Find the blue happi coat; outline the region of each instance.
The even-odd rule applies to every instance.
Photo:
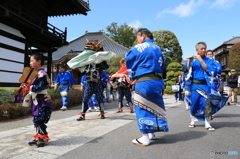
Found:
[[[168,127],[165,108],[162,96],[162,90],[164,86],[164,80],[148,80],[146,81],[139,82],[135,84],[134,104],[138,125],[141,133],[151,133],[159,131],[168,131]],[[125,58],[129,76],[131,80],[133,80],[142,75],[150,73],[162,73],[165,67],[165,63],[163,55],[159,47],[153,43],[153,40],[147,39],[142,42],[144,43],[138,44],[127,53]]]
[[[188,105],[189,107],[191,104],[191,93],[190,95],[191,87],[191,81],[192,79],[191,74],[188,70],[187,72],[187,63],[185,63],[184,65],[183,63],[182,70],[184,73],[184,81],[183,83],[185,84],[183,84],[185,96],[184,99],[185,101]]]
[[[206,117],[209,117],[209,115],[213,114],[220,110],[225,104],[227,98],[222,96],[219,94],[215,93],[213,89],[211,89],[212,84],[212,80],[211,77],[213,77],[217,75],[217,71],[218,71],[215,66],[214,60],[203,55],[202,59],[205,63],[207,67],[207,71],[204,70],[201,65],[199,61],[195,59],[190,63],[190,67],[192,67],[191,78],[192,76],[193,81],[196,80],[205,80],[207,84],[196,84],[193,82],[191,86],[191,104],[190,111],[191,115],[195,116],[198,120],[205,120]],[[211,110],[211,114],[207,113],[206,107],[208,103],[209,105],[210,103]]]
[[[58,85],[61,93],[62,102],[62,106],[63,106],[67,107],[68,105],[68,101],[67,92],[69,91],[73,84],[75,84],[75,80],[71,74],[71,73],[65,70],[63,72],[59,72],[57,75],[55,82],[55,85]]]
[[[211,89],[212,89],[217,92],[218,92],[218,89],[220,85],[220,78],[222,71],[222,65],[217,61],[213,59],[214,63],[213,61],[213,65],[215,69],[216,70],[214,75],[212,76],[211,77]]]
[[[65,70],[66,71],[60,72],[58,73],[55,81],[55,85],[59,85],[60,91],[69,91],[69,90],[73,84],[77,83],[76,82],[72,75],[71,74],[71,73]],[[68,85],[66,86],[60,86],[62,85]]]

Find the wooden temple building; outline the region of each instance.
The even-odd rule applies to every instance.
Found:
[[[19,83],[18,81],[22,74],[23,67],[29,66],[29,55],[33,53],[45,53],[46,61],[46,68],[50,77],[51,72],[52,56],[53,52],[57,50],[57,48],[69,43],[66,41],[67,31],[66,27],[63,31],[52,25],[48,23],[48,17],[53,17],[69,15],[87,15],[87,12],[90,11],[89,5],[89,1],[79,0],[0,0],[0,87],[19,87]]]
[[[215,59],[221,63],[223,71],[224,72],[227,74],[231,69],[237,69],[235,68],[230,68],[229,65],[230,61],[231,63],[231,59],[229,57],[229,51],[233,45],[240,42],[240,36],[234,36],[234,37],[224,42],[220,45],[214,49],[213,50],[214,54],[215,52]],[[240,71],[240,70],[236,70],[239,71]]]
[[[109,51],[114,52],[117,56],[121,54],[124,54],[129,51],[129,48],[127,48],[121,45],[114,41],[105,34],[104,31],[96,32],[90,32],[86,31],[85,34],[71,41],[68,45],[58,48],[57,51],[53,52],[52,57],[52,71],[51,77],[52,81],[54,81],[58,72],[57,68],[59,64],[66,64],[69,60],[78,55],[82,53],[84,50],[85,43],[87,42],[86,39],[90,40],[94,40],[99,42],[104,39],[106,39],[100,44],[103,45],[104,51]],[[76,84],[78,85],[80,81],[81,77],[81,73],[76,69],[72,69],[68,71],[70,71],[77,82]]]

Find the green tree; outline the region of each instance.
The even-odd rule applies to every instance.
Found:
[[[229,68],[231,69],[235,69],[239,75],[240,71],[240,61],[239,63],[240,56],[240,42],[235,44],[234,44],[229,51],[229,61],[228,59],[229,63]]]
[[[108,69],[105,71],[109,74],[107,75],[111,75],[117,72],[120,68],[120,61],[125,55],[126,54],[123,54],[119,55],[115,57],[111,58],[109,65],[109,69]]]
[[[164,56],[166,59],[166,65],[167,65],[172,62],[176,62],[181,63],[182,61],[182,50],[178,40],[174,33],[173,33],[170,31],[165,30],[161,30],[159,31],[153,31],[154,40],[156,45],[160,46],[162,53],[163,51]]]
[[[171,89],[172,87],[170,86],[174,85],[179,74],[182,74],[182,65],[180,63],[176,62],[173,62],[169,64],[166,69],[167,72],[165,81],[166,85],[166,87],[165,92],[168,93],[172,93],[172,89]]]
[[[114,22],[110,24],[112,25],[107,26],[106,30],[106,35],[116,42],[128,48],[130,48],[132,47],[134,42],[136,39],[136,34],[137,30],[132,27],[128,26],[125,22],[123,25],[118,26],[118,24]]]

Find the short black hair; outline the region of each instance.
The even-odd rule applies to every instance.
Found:
[[[41,60],[39,61],[41,61],[41,66],[45,65],[44,64],[44,55],[40,53],[34,53],[29,56],[35,57],[33,58],[37,61]]]
[[[146,28],[139,28],[137,32],[137,33],[141,33],[142,34],[140,35],[145,34],[148,38],[153,40],[153,35],[151,31],[150,31]]]
[[[66,65],[62,64],[60,64],[58,65],[59,69],[60,67],[66,69]]]

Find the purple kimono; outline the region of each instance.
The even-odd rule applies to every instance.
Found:
[[[39,121],[44,121],[42,122],[47,123],[49,120],[51,115],[52,109],[52,102],[49,94],[37,94],[37,96],[36,98],[38,103],[36,106],[32,101],[31,104],[32,114],[34,117],[33,122],[35,123]],[[37,77],[33,79],[30,89],[33,92],[37,93],[41,91],[45,90],[49,87],[48,76],[46,72],[43,68],[42,68],[38,70],[38,75]]]

